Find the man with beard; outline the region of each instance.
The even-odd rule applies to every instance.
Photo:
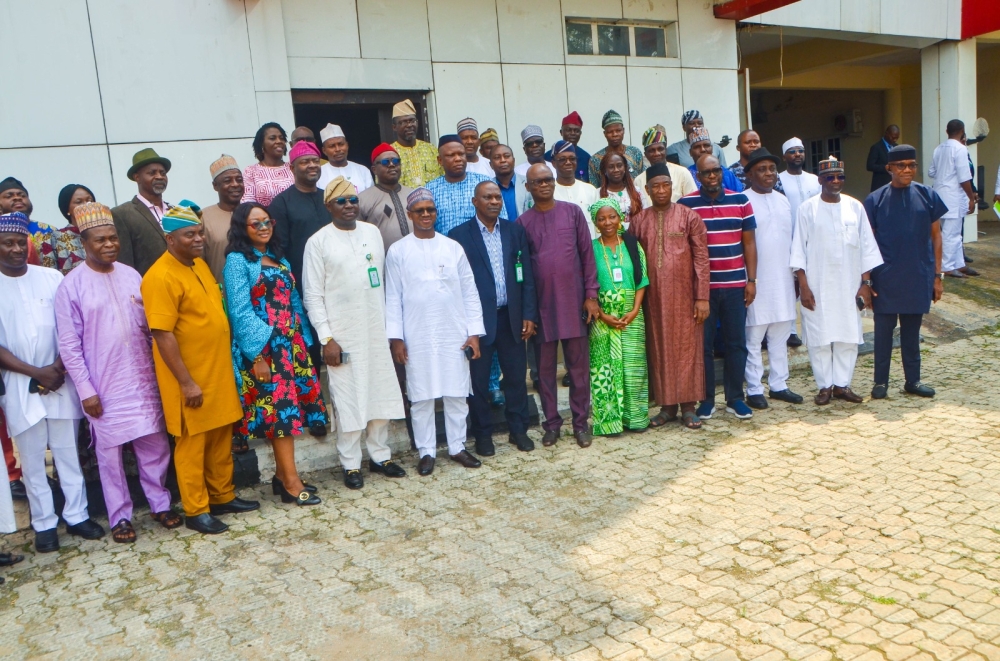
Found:
[[[226,250],[228,243],[228,234],[232,213],[240,203],[245,191],[242,173],[235,159],[231,156],[224,154],[210,165],[210,173],[214,190],[218,193],[219,203],[202,209],[202,218],[205,228],[205,259],[217,281],[223,284],[223,271],[226,260]]]
[[[444,173],[437,159],[438,154],[433,145],[417,138],[418,124],[415,107],[411,100],[407,99],[394,105],[392,111],[392,127],[397,139],[391,146],[399,154],[401,161],[401,171],[400,182],[405,186],[414,188],[423,186]]]
[[[596,188],[600,188],[602,184],[599,169],[602,160],[606,153],[610,151],[623,156],[631,176],[633,180],[641,174],[645,167],[643,163],[643,152],[636,147],[624,144],[625,131],[622,116],[614,110],[610,110],[602,117],[602,126],[607,146],[592,155],[589,165],[589,181]]]

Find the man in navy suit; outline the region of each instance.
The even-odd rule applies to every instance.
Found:
[[[871,191],[874,191],[891,182],[892,176],[886,169],[889,159],[888,155],[890,150],[897,145],[900,135],[900,128],[895,125],[890,125],[886,129],[882,138],[871,146],[867,160],[866,169],[872,173]]]
[[[476,210],[476,216],[451,230],[449,237],[462,244],[473,271],[482,306],[486,335],[480,338],[480,357],[470,362],[473,395],[469,399],[477,455],[490,456],[495,454],[489,387],[489,380],[492,358],[495,350],[504,377],[503,382],[510,442],[522,451],[531,451],[535,446],[526,433],[529,419],[528,414],[526,379],[527,358],[525,341],[534,334],[537,315],[536,297],[527,238],[523,229],[515,223],[498,219],[503,207],[503,197],[497,184],[491,180],[477,184],[472,202]]]

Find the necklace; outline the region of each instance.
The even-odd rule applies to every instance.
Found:
[[[617,291],[621,291],[623,287],[615,282],[614,271],[607,256],[609,249],[604,243],[602,238],[600,242],[602,246],[602,255],[608,271],[611,276],[612,288]],[[621,237],[616,235],[617,242],[615,247],[610,249],[615,264],[618,264],[620,250],[622,243]],[[622,277],[622,281],[624,281],[624,277]]]

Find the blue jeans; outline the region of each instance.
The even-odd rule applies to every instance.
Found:
[[[724,361],[724,390],[726,403],[744,399],[743,384],[748,352],[746,346],[745,326],[746,322],[746,310],[743,287],[710,289],[710,310],[709,316],[704,323],[704,349],[706,401],[715,402],[714,342],[717,329],[721,334],[725,352]]]

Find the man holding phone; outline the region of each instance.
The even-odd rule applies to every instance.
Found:
[[[864,343],[859,309],[872,307],[871,271],[883,261],[864,207],[861,202],[842,193],[845,184],[844,163],[832,157],[819,163],[819,178],[822,193],[807,200],[800,206],[793,238],[790,265],[799,282],[803,325],[812,369],[819,391],[814,400],[817,405],[827,405],[834,397],[854,404],[864,401],[850,389],[859,344]]]
[[[465,449],[468,408],[467,397],[472,391],[469,361],[480,358],[479,337],[485,335],[482,310],[474,275],[464,250],[459,243],[436,232],[437,209],[433,193],[426,188],[416,188],[407,198],[407,212],[415,231],[395,243],[387,254],[385,267],[387,332],[394,361],[406,365],[407,392],[410,400],[414,440],[419,453],[418,474],[426,476],[434,470],[436,455],[435,400],[442,397],[449,456],[452,460],[468,468],[478,468],[482,463]]]
[[[342,177],[336,177],[326,187],[323,197],[332,222],[313,234],[306,243],[303,260],[303,280],[304,304],[321,346],[337,422],[337,449],[344,472],[345,487],[357,489],[363,488],[361,436],[365,431],[370,472],[396,478],[405,477],[405,471],[392,460],[388,443],[388,420],[404,418],[401,391],[387,386],[395,377],[385,326],[385,303],[383,282],[384,258],[383,239],[378,228],[370,223],[357,223],[360,207],[356,187]]]
[[[8,427],[18,446],[35,535],[36,552],[42,553],[59,550],[57,530],[58,519],[45,468],[46,449],[51,451],[66,502],[62,512],[69,534],[96,540],[105,534],[104,529],[89,518],[87,494],[77,452],[77,432],[83,412],[79,398],[58,354],[58,341],[53,301],[63,277],[57,270],[27,264],[29,233],[29,218],[19,211],[0,216],[0,285],[5,293],[0,299],[0,361],[5,387],[0,403],[6,414]]]

